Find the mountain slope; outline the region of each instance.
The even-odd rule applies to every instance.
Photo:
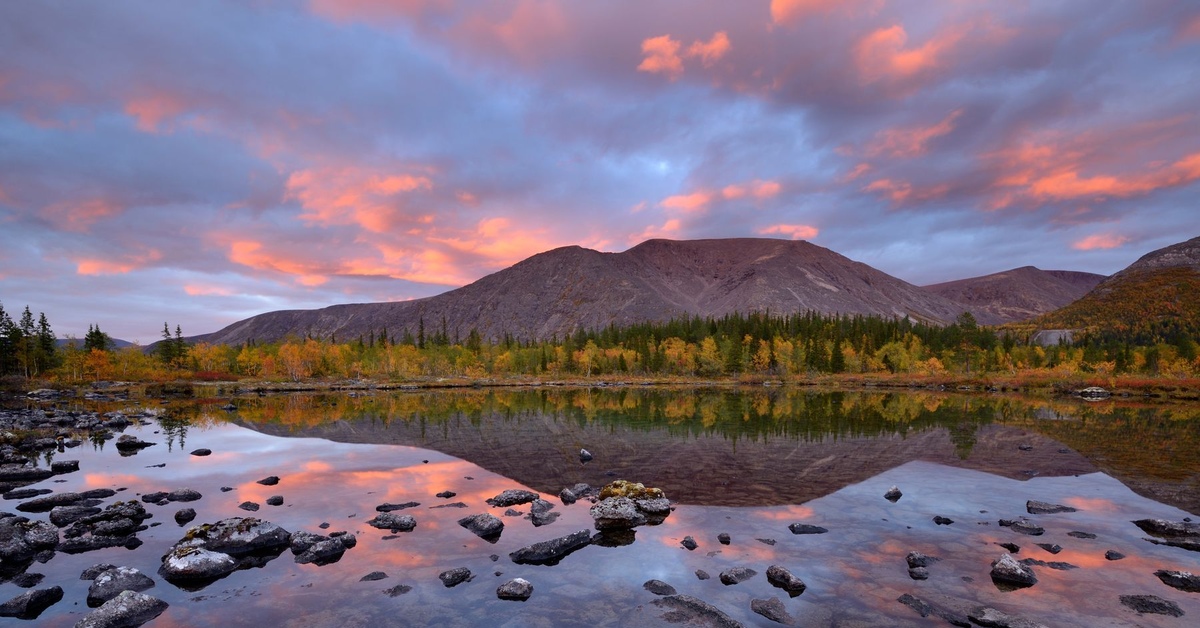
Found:
[[[1082,297],[1104,279],[1103,275],[1069,271],[1043,271],[1031,265],[984,276],[925,286],[925,290],[968,307],[981,324],[997,324],[1025,320],[1060,308]]]
[[[270,312],[238,322],[216,332],[192,340],[229,344],[276,340],[292,335],[347,340],[386,330],[393,339],[407,332],[416,336],[422,321],[427,335],[442,331],[464,339],[473,328],[485,338],[498,338],[507,333],[519,339],[561,337],[581,328],[597,328],[692,315],[717,317],[736,312],[765,311],[781,314],[814,310],[829,313],[908,317],[931,322],[952,322],[965,307],[829,250],[803,241],[748,238],[686,241],[650,240],[622,253],[604,253],[575,246],[547,251],[458,289],[429,298],[405,302],[336,305],[323,309]]]
[[[1171,336],[1200,334],[1200,236],[1187,241],[1148,253],[1125,269],[1104,280],[1078,301],[1031,321],[1040,328],[1069,328],[1109,334],[1132,334],[1143,342]]]

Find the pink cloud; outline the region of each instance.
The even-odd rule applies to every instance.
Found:
[[[807,240],[817,237],[819,230],[815,227],[807,225],[793,224],[777,224],[760,229],[758,233],[765,235],[785,235],[794,240]]]
[[[629,238],[628,244],[636,244],[649,239],[662,238],[678,238],[682,230],[682,224],[680,220],[676,218],[666,220],[662,225],[651,225],[639,233]]]
[[[305,211],[299,217],[306,222],[324,225],[353,224],[375,233],[387,232],[403,224],[419,223],[422,216],[404,210],[404,196],[410,193],[433,190],[433,181],[427,176],[408,173],[396,173],[355,166],[300,170],[292,173],[286,183],[286,198],[298,200]]]
[[[151,249],[143,254],[127,254],[114,259],[92,258],[79,258],[75,260],[77,265],[76,272],[80,275],[107,275],[124,274],[147,267],[162,258],[161,252]]]
[[[1126,243],[1131,239],[1127,237],[1109,234],[1099,234],[1086,237],[1073,243],[1072,248],[1078,250],[1085,250],[1108,249],[1116,248]]]
[[[190,296],[231,296],[235,293],[227,288],[219,286],[196,284],[185,284],[184,289],[185,293]]]
[[[126,114],[135,118],[137,128],[143,132],[156,133],[162,131],[164,122],[178,116],[187,110],[187,105],[181,97],[162,91],[152,93],[142,94],[127,101],[124,108]]]
[[[918,188],[908,182],[884,178],[873,181],[862,189],[865,191],[881,193],[890,199],[894,205],[902,205],[912,202],[917,202],[931,200],[945,196],[950,189],[948,184],[941,184]]]
[[[673,39],[668,35],[656,36],[642,41],[641,48],[644,58],[637,67],[637,71],[666,74],[670,80],[676,80],[684,72],[682,60],[679,54],[681,43]]]
[[[824,13],[830,13],[839,8],[846,8],[859,3],[854,0],[770,0],[770,14],[773,23],[780,24],[798,21],[811,16]]]
[[[846,183],[854,180],[871,171],[873,167],[868,163],[860,163],[855,166],[855,168],[841,178],[840,182]]]
[[[309,287],[321,285],[328,281],[326,274],[319,266],[308,259],[298,260],[285,253],[267,250],[262,242],[251,240],[238,240],[230,243],[229,261],[256,269],[278,272],[295,278],[297,283]]]
[[[430,10],[448,8],[451,4],[451,0],[310,0],[309,4],[312,11],[318,15],[338,21],[393,19],[418,16]]]
[[[728,37],[725,31],[719,31],[707,42],[696,41],[690,45],[687,52],[687,56],[700,58],[703,66],[707,68],[712,66],[729,52],[732,46]]]
[[[119,205],[106,199],[96,198],[77,201],[65,201],[43,208],[43,213],[48,217],[54,220],[56,224],[69,231],[78,232],[87,232],[93,224],[103,219],[118,215],[125,209]]]
[[[930,126],[893,129],[885,129],[877,133],[874,140],[866,147],[866,154],[872,157],[887,156],[909,158],[921,156],[927,152],[929,142],[954,130],[956,121],[964,113],[961,108],[953,111],[940,121]]]
[[[705,191],[698,191],[690,194],[669,196],[660,203],[663,208],[677,210],[685,212],[696,212],[705,209],[712,199],[712,193]]]

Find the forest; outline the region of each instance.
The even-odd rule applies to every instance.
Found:
[[[464,335],[448,329],[445,322],[396,334],[385,329],[352,339],[292,337],[282,341],[234,346],[186,342],[181,329],[164,323],[162,340],[153,345],[116,348],[111,339],[94,324],[82,341],[57,342],[44,313],[35,319],[28,306],[15,320],[0,307],[0,375],[68,384],[103,380],[161,381],[185,379],[217,381],[255,380],[297,382],[319,379],[353,379],[393,382],[456,378],[476,380],[517,377],[556,378],[617,378],[621,377],[792,380],[837,375],[984,379],[995,376],[1043,379],[1133,377],[1187,379],[1200,375],[1200,349],[1190,333],[1168,333],[1148,338],[1144,335],[1076,334],[1072,342],[1043,347],[1030,342],[1030,329],[979,326],[968,312],[944,327],[905,319],[870,316],[834,316],[810,313],[781,316],[764,313],[707,318],[691,318],[575,332],[570,337],[521,342],[509,337],[487,342],[473,330]]]

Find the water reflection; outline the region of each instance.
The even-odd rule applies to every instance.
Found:
[[[158,525],[139,534],[145,545],[54,557],[29,569],[65,589],[64,600],[44,613],[37,625],[70,626],[86,611],[87,582],[78,579],[82,569],[102,561],[135,567],[158,581],[150,593],[172,604],[151,626],[416,626],[591,626],[668,625],[642,584],[653,577],[709,603],[746,625],[769,625],[750,610],[750,600],[778,597],[800,625],[930,625],[896,598],[906,593],[946,605],[986,605],[1053,626],[1180,625],[1180,619],[1136,614],[1119,604],[1119,595],[1152,594],[1177,602],[1189,618],[1200,614],[1200,596],[1170,589],[1152,574],[1158,569],[1200,572],[1200,554],[1148,543],[1131,520],[1152,517],[1180,520],[1189,513],[1138,495],[1069,447],[1094,440],[1085,427],[1127,435],[1165,433],[1181,440],[1168,447],[1183,451],[1190,420],[1126,414],[1119,408],[1109,419],[1060,412],[1057,420],[1036,417],[1048,409],[1004,400],[932,396],[756,394],[743,399],[725,392],[628,391],[609,393],[577,391],[242,398],[234,415],[208,405],[171,404],[169,416],[128,432],[159,444],[128,458],[90,442],[57,457],[79,459],[81,470],[33,485],[60,492],[104,488],[123,489],[113,500],[190,486],[205,496],[195,503],[146,506]],[[184,533],[171,516],[182,506],[194,507],[198,523],[251,514],[237,508],[244,500],[263,504],[257,515],[292,531],[351,531],[360,541],[333,565],[298,565],[288,552],[258,569],[239,571],[198,591],[183,591],[156,576],[161,557]],[[586,502],[566,506],[551,498],[562,517],[543,528],[483,501],[507,488],[527,488],[550,494],[579,481],[602,484],[610,471],[664,488],[679,508],[659,526],[641,527],[629,545],[583,547],[554,566],[515,564],[507,554],[525,545],[592,528]],[[1079,567],[1065,572],[1034,566],[1039,583],[1028,589],[1004,593],[989,580],[989,565],[1010,541],[1022,547],[1016,557],[1067,562]],[[417,501],[415,530],[397,535],[365,525],[378,504]],[[501,517],[506,528],[493,545],[456,524],[462,516],[486,512]],[[781,564],[809,585],[796,599],[766,582],[766,568]],[[536,587],[528,603],[500,601],[494,589],[510,577],[524,577]],[[910,580],[904,556],[911,550],[938,557],[927,581]],[[998,525],[999,519],[1029,516],[1047,532],[1030,538]],[[759,575],[735,586],[721,585],[717,574],[737,565],[753,568]],[[1076,513],[1026,515],[1028,499],[1075,506]],[[466,566],[476,577],[451,589],[441,585],[439,572]],[[825,526],[827,534],[793,536],[787,525],[799,522]],[[1181,480],[1154,476],[1157,463],[1145,462],[1142,482],[1157,485]],[[882,497],[893,484],[905,493],[895,504]],[[3,582],[0,602],[25,591]],[[577,449],[586,446],[597,458],[581,465]],[[1060,544],[1064,550],[1053,556],[1034,543]],[[1126,451],[1122,445],[1097,444],[1091,451]],[[679,545],[686,535],[700,543],[693,552]],[[389,574],[383,581],[361,581],[374,570]],[[276,487],[256,483],[270,474],[282,478]],[[187,453],[202,446],[214,452],[202,458]],[[412,590],[392,597],[384,591],[404,585]],[[1109,549],[1126,555],[1117,562],[1103,558]],[[282,506],[265,505],[273,494],[285,497]],[[953,525],[935,525],[933,516],[950,517]],[[1097,535],[1093,540],[1068,535],[1075,530]],[[722,531],[732,536],[729,546],[716,541]]]

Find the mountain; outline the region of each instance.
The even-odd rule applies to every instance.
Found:
[[[83,339],[69,338],[60,338],[56,339],[56,346],[61,349],[67,347],[73,343],[78,347],[82,348],[85,345]],[[126,340],[113,338],[112,340],[114,348],[119,349],[129,347],[134,345],[134,343]]]
[[[1142,341],[1187,335],[1194,337],[1200,333],[1200,236],[1184,242],[1150,252],[1126,268],[1101,282],[1078,301],[1031,321],[1040,328],[1080,329],[1099,333],[1132,334]]]
[[[520,339],[562,337],[576,330],[692,316],[717,317],[737,312],[765,311],[782,314],[811,311],[901,317],[937,323],[951,322],[966,309],[960,304],[806,241],[746,238],[684,241],[650,240],[621,253],[604,253],[572,245],[541,253],[459,289],[414,301],[336,305],[320,309],[270,312],[234,323],[219,331],[189,340],[228,344],[278,340],[290,335],[347,340],[385,331],[394,339],[406,332],[416,335],[422,323],[428,336],[443,330],[451,337],[466,338],[473,328],[485,338],[499,338],[507,334]]]
[[[981,324],[997,324],[1025,320],[1063,307],[1080,298],[1106,278],[1102,275],[1081,272],[1053,270],[1045,271],[1032,266],[1026,266],[984,276],[925,286],[925,290],[966,306]]]

